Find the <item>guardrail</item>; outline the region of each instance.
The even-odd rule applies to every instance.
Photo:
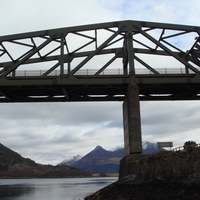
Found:
[[[8,75],[8,77],[16,77],[37,76],[41,76],[47,72],[47,70],[16,70]],[[186,72],[185,68],[157,68],[159,69],[155,69],[159,74],[164,75],[162,74],[169,75],[179,75],[194,74],[194,72],[190,70],[187,72]],[[99,75],[124,75],[124,72],[122,68],[114,69],[107,69],[102,71]],[[95,75],[95,73],[99,70],[97,69],[80,69],[73,75]],[[150,70],[146,69],[136,68],[135,71],[137,75],[156,75]],[[60,74],[60,70],[55,70],[51,72],[46,76],[59,76]],[[68,74],[68,70],[64,70],[64,74]]]
[[[171,150],[173,151],[183,151],[185,149],[184,146],[179,146],[181,147],[177,147],[173,149]],[[199,143],[195,145],[191,145],[191,147],[200,147],[200,143]],[[190,145],[189,144],[189,146],[190,146]]]

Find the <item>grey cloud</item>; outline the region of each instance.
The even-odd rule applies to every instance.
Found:
[[[109,121],[104,124],[105,127],[112,128],[123,128],[123,121],[122,117],[120,118]]]
[[[66,144],[64,145],[71,144],[75,144],[83,141],[84,140],[80,137],[77,136],[79,135],[75,133],[71,134],[67,134],[67,133],[63,135],[59,135],[59,132],[58,134],[53,136],[51,139],[47,140],[47,143],[52,144],[56,144],[54,143],[61,144]]]
[[[4,115],[0,116],[0,119],[5,120],[5,119],[9,120],[23,124],[23,123],[28,124],[44,126],[48,126],[52,124],[63,125],[61,126],[70,125],[90,124],[101,123],[111,119],[118,117],[122,117],[121,104],[111,103],[54,103],[56,104],[50,103],[52,104],[19,104],[11,105],[5,104],[1,109]]]

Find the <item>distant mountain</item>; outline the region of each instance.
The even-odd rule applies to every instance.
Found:
[[[32,177],[36,178],[40,178],[40,177],[44,178],[69,177],[86,177],[91,176],[91,174],[70,166],[65,165],[63,166],[58,166],[46,165],[38,164],[34,161],[30,159],[22,157],[21,155],[8,148],[0,143],[0,178],[28,178],[32,178]]]
[[[120,160],[124,157],[124,147],[120,146],[116,147],[111,150],[106,150],[100,146],[96,146],[93,150],[77,161],[76,161],[72,164],[69,166],[75,167],[87,172],[94,173],[103,173],[101,172],[110,173],[118,173],[119,171],[119,164]],[[143,150],[143,154],[151,154],[159,151],[155,143],[151,143],[147,141],[146,141],[142,143]],[[64,163],[64,161],[59,164]]]
[[[157,148],[157,144],[156,143],[152,143],[147,141],[143,141],[142,144],[142,150],[143,148],[142,154],[152,154],[158,152],[160,149]]]
[[[82,156],[78,155],[74,156],[72,158],[63,160],[62,162],[57,165],[67,165],[71,166],[72,164],[76,162],[82,158]]]
[[[72,166],[80,169],[87,172],[98,173],[104,172],[111,173],[117,173],[119,169],[119,162],[122,157],[123,157],[122,154],[124,154],[123,149],[121,153],[121,154],[115,152],[105,150],[105,149],[100,146],[97,146],[97,147],[83,157],[83,158],[76,162],[71,165]]]

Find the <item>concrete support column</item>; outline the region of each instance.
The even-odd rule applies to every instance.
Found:
[[[139,95],[139,89],[137,85],[133,83],[129,85],[126,95],[123,105],[123,111],[124,131],[124,137],[125,151],[125,155],[127,156],[131,154],[141,154],[142,152],[142,147],[141,128],[140,108]]]
[[[148,156],[144,154],[140,154],[142,153],[142,147],[141,126],[140,110],[139,93],[139,89],[137,85],[135,84],[130,84],[127,90],[126,96],[123,105],[123,111],[124,131],[125,156],[120,162],[119,179],[123,178],[125,176],[135,172],[132,170],[132,161],[142,159],[142,158]]]

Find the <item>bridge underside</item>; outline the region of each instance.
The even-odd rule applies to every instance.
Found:
[[[68,102],[91,101],[124,101],[125,95],[129,84],[130,84],[127,78],[121,78],[121,83],[117,83],[113,84],[109,82],[102,81],[106,83],[98,83],[98,79],[96,84],[92,83],[92,81],[87,81],[87,84],[81,83],[83,84],[64,83],[68,81],[62,81],[62,84],[57,84],[57,80],[50,80],[51,84],[40,84],[40,80],[31,80],[23,82],[24,81],[18,81],[22,84],[16,84],[14,80],[10,80],[9,85],[0,85],[0,102]],[[138,81],[139,93],[139,97],[141,101],[149,101],[172,100],[200,100],[200,83],[190,83],[190,78],[184,78],[186,83],[163,83],[159,81],[156,83],[144,83],[147,82],[145,78],[139,78]]]

